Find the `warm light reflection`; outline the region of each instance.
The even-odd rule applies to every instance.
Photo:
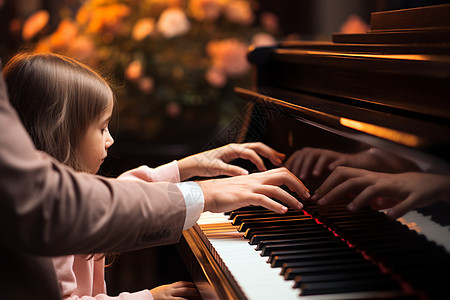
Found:
[[[344,126],[376,136],[399,143],[405,145],[412,147],[418,147],[421,143],[420,138],[412,134],[407,133],[387,128],[354,120],[349,119],[345,118],[340,118],[340,123]]]
[[[418,224],[414,222],[408,221],[407,220],[403,218],[399,218],[398,221],[405,225],[411,230],[415,230],[417,232],[421,232],[421,228]]]

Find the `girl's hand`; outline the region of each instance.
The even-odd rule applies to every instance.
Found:
[[[240,158],[249,160],[256,166],[259,171],[263,171],[267,170],[260,156],[266,157],[276,166],[280,166],[285,157],[285,155],[276,151],[264,144],[259,142],[254,143],[231,144],[218,148],[187,157],[178,161],[178,165],[180,170],[180,177],[182,181],[194,176],[211,177],[222,175],[235,176],[249,174],[246,170],[238,166],[227,164],[232,160]]]
[[[412,172],[394,174],[373,172],[361,169],[345,167],[338,167],[325,181],[319,188],[311,199],[317,201],[319,205],[328,205],[341,199],[355,197],[348,205],[349,210],[355,211],[365,206],[369,205],[376,209],[388,209],[387,214],[391,218],[395,219],[405,214],[409,211],[413,209],[429,205],[440,200],[448,200],[448,195],[450,192],[450,177],[441,175]]]
[[[194,283],[181,281],[177,282],[171,284],[159,286],[150,290],[152,295],[155,300],[171,300],[194,299],[202,299]]]
[[[287,207],[271,199],[274,198],[297,210],[303,209],[303,205],[296,198],[278,186],[284,185],[297,194],[303,199],[309,198],[308,190],[299,179],[285,168],[279,168],[263,172],[254,173],[249,175],[245,175],[219,179],[213,179],[197,182],[202,189],[204,197],[204,210],[214,212],[222,212],[231,210],[250,205],[258,205],[274,211],[278,213],[286,213]]]

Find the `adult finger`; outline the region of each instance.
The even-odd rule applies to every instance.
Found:
[[[326,195],[327,195],[335,188],[351,178],[361,176],[362,174],[359,169],[357,169],[346,167],[338,167],[333,171],[315,192],[311,199],[314,201],[318,201]]]
[[[264,157],[269,159],[273,165],[277,166],[281,165],[286,156],[286,155],[282,153],[277,151],[263,143],[259,142],[255,142],[257,143],[251,143],[243,144],[243,146],[249,149],[251,149],[258,153],[260,155]]]
[[[288,187],[292,191],[298,194],[304,200],[310,197],[309,191],[306,187],[301,180],[300,180],[293,174],[287,169],[283,167],[274,169],[261,173],[257,174],[258,176],[262,176],[262,183],[276,186],[280,186],[284,185]]]

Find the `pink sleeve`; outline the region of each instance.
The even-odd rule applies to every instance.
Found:
[[[125,172],[117,177],[117,179],[124,180],[143,180],[149,182],[170,182],[175,183],[180,182],[180,175],[177,161],[175,160],[170,163],[160,166],[156,168],[151,168],[145,165],[139,167]]]
[[[61,292],[63,300],[153,300],[153,297],[148,289],[133,293],[125,292],[121,293],[117,296],[113,297],[106,294],[106,288],[104,278],[104,259],[98,260],[95,258],[87,259],[83,256],[79,255],[71,255],[67,256],[56,257],[52,258]]]

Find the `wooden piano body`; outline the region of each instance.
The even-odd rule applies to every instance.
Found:
[[[371,30],[365,34],[335,34],[332,42],[284,42],[273,48],[256,48],[249,53],[249,60],[255,65],[255,86],[253,91],[236,88],[236,93],[248,101],[247,110],[228,128],[227,135],[234,135],[236,142],[261,141],[288,155],[300,149],[325,149],[346,153],[375,149],[412,162],[423,171],[450,175],[450,5],[437,6],[372,14]],[[450,210],[446,203],[439,203],[410,213],[397,221],[385,220],[395,228],[408,226],[407,238],[377,230],[386,225],[380,221],[384,216],[382,212],[345,213],[341,208],[320,209],[312,203],[305,203],[305,213],[327,229],[380,271],[382,277],[355,278],[347,281],[343,288],[332,280],[311,284],[319,293],[310,292],[299,280],[300,276],[284,280],[289,275],[280,275],[281,266],[273,267],[243,236],[245,232],[238,232],[239,225],[232,225],[225,215],[204,214],[195,227],[186,231],[177,247],[204,299],[341,299],[443,299],[450,276]],[[332,220],[337,210],[338,217],[363,220],[357,225],[368,232],[359,235],[361,242]],[[312,192],[326,179],[327,173],[320,176],[309,176],[303,181]],[[252,266],[253,258],[266,266]],[[301,263],[297,269],[293,267],[288,272],[301,270]],[[342,264],[349,269],[351,262]],[[394,284],[384,282],[386,278]],[[378,287],[375,280],[381,280]],[[357,287],[351,287],[353,281]],[[295,283],[299,288],[292,288]]]

